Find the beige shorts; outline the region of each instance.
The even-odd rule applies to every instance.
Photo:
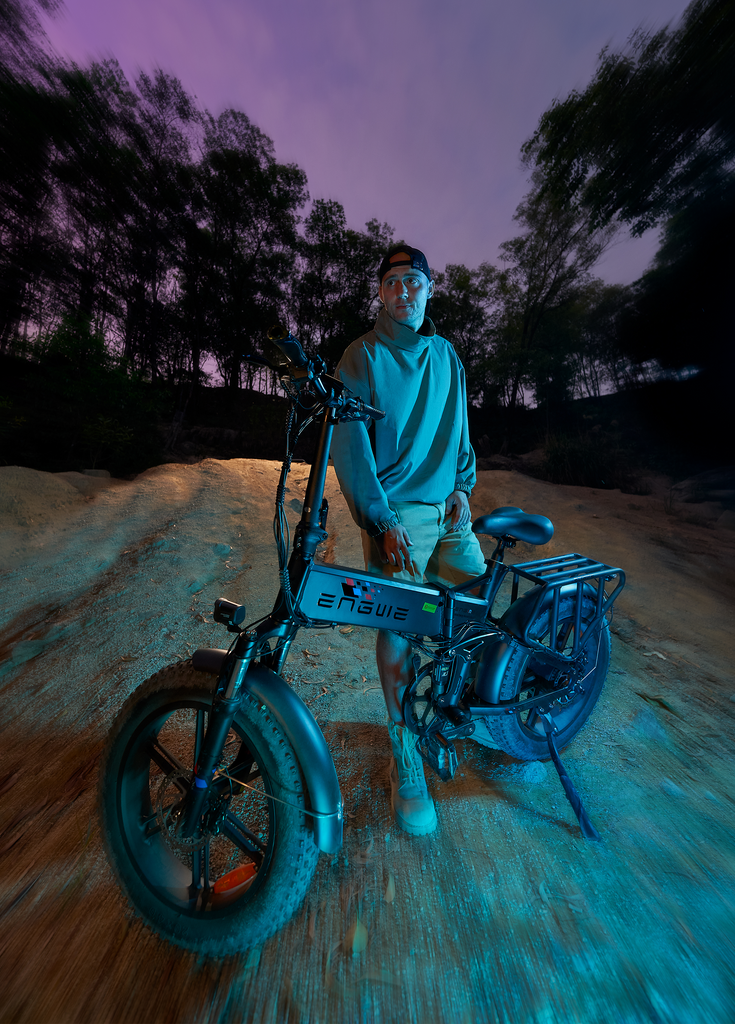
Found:
[[[430,582],[439,582],[449,586],[456,586],[485,571],[485,560],[477,538],[469,525],[461,530],[453,530],[450,525],[450,518],[445,516],[445,504],[428,504],[417,502],[391,502],[390,507],[396,512],[412,543],[410,550],[415,572],[389,565],[382,561],[375,539],[362,530],[362,538],[366,569],[393,579],[419,583],[425,578]]]

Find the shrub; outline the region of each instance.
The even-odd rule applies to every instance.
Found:
[[[642,476],[633,453],[622,447],[617,436],[594,429],[588,432],[574,435],[558,434],[549,436],[544,446],[544,459],[542,467],[546,479],[560,484],[610,489],[618,488],[625,493],[638,494],[650,493],[650,487]]]

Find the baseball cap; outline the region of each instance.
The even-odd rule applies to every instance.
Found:
[[[393,246],[388,250],[381,263],[378,272],[379,283],[388,271],[395,267],[402,266],[408,266],[422,271],[428,279],[432,279],[431,271],[426,257],[422,251],[413,247],[403,244],[398,244]],[[394,258],[400,255],[403,258]]]

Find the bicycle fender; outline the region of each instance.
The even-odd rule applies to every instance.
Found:
[[[481,661],[477,669],[475,681],[475,693],[482,700],[491,704],[499,703],[501,686],[514,646],[513,642],[498,641],[486,647]]]
[[[336,771],[324,737],[312,714],[303,701],[283,679],[271,670],[259,665],[252,665],[248,670],[243,683],[244,688],[257,700],[266,707],[282,728],[295,752],[306,784],[311,810],[329,816],[312,818],[316,843],[320,851],[330,854],[337,852],[342,845],[343,817],[342,799]],[[220,666],[227,651],[202,650],[196,652],[192,660],[194,667],[209,672],[216,671],[214,654],[221,655]]]
[[[476,674],[475,691],[478,697],[487,703],[496,704],[500,702],[500,692],[503,678],[513,651],[520,645],[511,640],[510,642],[499,641],[486,648]],[[522,636],[525,628],[539,614],[552,605],[553,592],[547,588],[534,587],[512,604],[506,611],[498,622],[500,628],[517,637]],[[575,582],[560,588],[560,597],[575,595],[577,586]],[[594,589],[589,584],[585,584],[584,590],[594,598],[595,594]]]

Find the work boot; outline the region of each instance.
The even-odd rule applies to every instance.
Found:
[[[388,729],[394,755],[390,763],[390,778],[392,805],[396,823],[405,831],[413,835],[424,835],[435,831],[437,819],[433,801],[427,790],[422,760],[416,749],[416,737],[406,728],[390,721]]]

